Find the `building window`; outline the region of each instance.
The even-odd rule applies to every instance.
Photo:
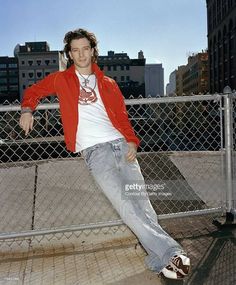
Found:
[[[113,78],[116,82],[117,78],[115,75]]]
[[[41,65],[41,60],[37,60],[36,63],[37,61],[37,65]]]
[[[48,76],[50,73],[51,72],[45,72],[45,76]]]
[[[45,60],[45,64],[48,65],[49,65],[50,61],[51,60]]]
[[[33,61],[31,60],[29,60],[28,63],[31,67],[33,63]]]
[[[0,68],[6,68],[8,66],[5,64],[0,64]]]
[[[42,72],[37,72],[37,77],[40,78],[42,77]]]
[[[108,66],[108,71],[111,71],[111,66]]]
[[[124,66],[122,64],[120,67],[121,70],[124,70]]]
[[[25,87],[27,86],[23,85],[23,89],[27,88]]]
[[[0,70],[0,76],[6,76],[7,75],[7,71],[5,70]]]
[[[18,75],[18,71],[16,70],[9,70],[9,75],[12,75],[10,76],[14,75]]]
[[[22,78],[25,78],[25,73],[23,71],[22,76]]]
[[[24,59],[23,61],[22,59],[21,64],[24,65],[25,63]]]
[[[7,79],[5,78],[0,78],[0,83],[2,84],[3,83],[7,83]]]
[[[55,64],[58,62],[54,59],[53,62]]]
[[[233,0],[228,0],[228,8],[230,9],[233,5]]]
[[[126,70],[130,70],[130,66],[128,65],[126,65]]]
[[[33,78],[34,74],[33,72],[29,72],[28,76],[29,74],[29,78]]]
[[[121,76],[121,81],[124,81],[124,76]]]
[[[9,83],[14,83],[12,84],[18,83],[18,78],[12,77],[14,78],[9,78]]]
[[[115,64],[113,67],[114,72],[115,71],[117,70],[117,66]]]
[[[226,13],[226,3],[227,5],[226,1],[223,1],[222,4],[222,13],[224,17]]]
[[[0,86],[0,91],[7,91],[7,86]]]
[[[130,76],[126,76],[126,81],[130,81]]]
[[[15,63],[10,63],[9,66],[9,68],[17,68],[17,64]]]
[[[18,85],[11,85],[9,89],[12,91],[17,91],[18,89]]]

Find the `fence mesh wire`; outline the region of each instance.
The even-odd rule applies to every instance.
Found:
[[[67,152],[65,147],[59,109],[46,104],[34,113],[34,128],[29,135],[25,136],[19,125],[20,109],[19,104],[0,107],[0,161],[1,206],[0,211],[0,233],[6,233],[28,231],[38,229],[51,229],[65,226],[91,224],[119,220],[119,217],[99,188],[95,184],[80,155]],[[132,100],[127,101],[127,108],[131,122],[141,142],[138,154],[138,158],[146,183],[154,185],[164,185],[164,191],[150,193],[150,198],[154,208],[158,214],[164,214],[193,211],[221,207],[225,205],[224,180],[222,176],[223,151],[222,144],[222,115],[221,100],[216,98],[203,100],[199,95],[199,100],[186,98],[180,102],[176,100],[155,99],[141,99],[136,103]],[[57,100],[50,98],[50,102],[45,99],[43,103],[57,104]],[[234,134],[234,149],[235,147],[235,132]]]

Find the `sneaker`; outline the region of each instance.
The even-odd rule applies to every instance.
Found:
[[[160,274],[160,275],[170,279],[183,279],[184,277],[185,276],[181,274],[178,270],[174,270],[171,265],[169,265],[164,268],[162,270]]]
[[[189,273],[190,265],[190,260],[187,256],[183,255],[176,255],[171,258],[169,265],[173,268],[174,272],[178,271],[180,274],[184,276],[188,274]]]

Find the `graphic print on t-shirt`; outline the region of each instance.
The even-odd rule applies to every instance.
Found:
[[[79,104],[84,105],[88,105],[93,103],[97,101],[98,98],[97,97],[96,90],[95,92],[97,85],[96,78],[95,74],[90,74],[86,79],[84,75],[83,75],[78,72],[76,72],[80,82],[80,89]]]
[[[83,105],[87,105],[97,101],[97,96],[95,90],[90,87],[87,86],[81,87],[80,91],[79,102],[79,103]]]

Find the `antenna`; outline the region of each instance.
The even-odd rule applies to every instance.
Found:
[[[191,56],[192,54],[191,50],[190,52],[189,50],[187,53],[186,51],[186,56],[187,58]]]

